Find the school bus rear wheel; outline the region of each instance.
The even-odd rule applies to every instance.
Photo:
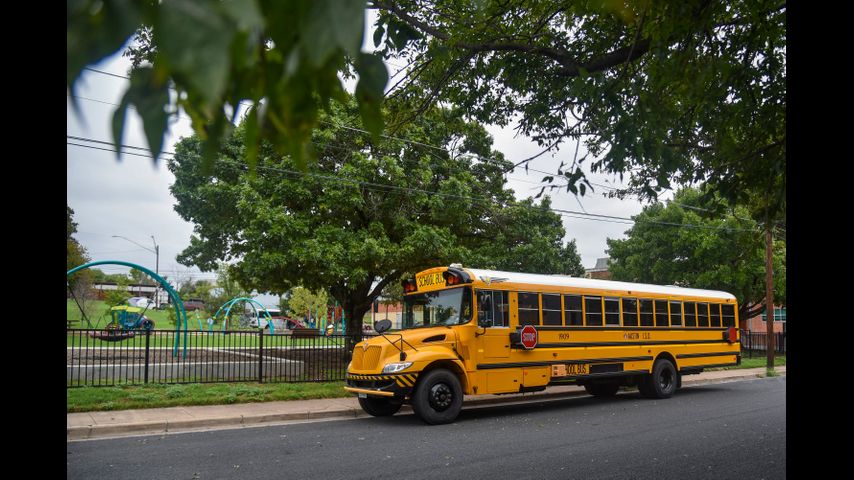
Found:
[[[649,398],[663,399],[671,397],[677,388],[678,380],[678,375],[674,366],[669,360],[661,359],[655,362],[652,373],[644,377],[641,381],[638,386],[640,392],[644,397]]]
[[[434,369],[421,377],[413,395],[411,401],[414,412],[426,423],[433,425],[449,423],[456,419],[461,409],[463,397],[461,385],[458,378],[451,372],[445,369]]]
[[[361,398],[358,399],[360,405],[365,412],[373,416],[379,417],[384,416],[390,416],[398,412],[402,405],[402,401],[394,399],[374,397]]]

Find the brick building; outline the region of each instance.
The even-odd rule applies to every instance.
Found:
[[[742,329],[754,332],[765,332],[767,331],[765,311],[762,314],[754,316],[746,321],[742,320],[741,325]],[[786,318],[786,307],[775,306],[773,330],[775,332],[785,332]]]
[[[586,278],[607,280],[611,278],[611,275],[609,271],[610,258],[608,257],[597,259],[596,264],[593,268],[585,269],[585,273],[584,277]]]

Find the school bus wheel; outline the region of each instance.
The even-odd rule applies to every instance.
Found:
[[[394,398],[372,397],[360,398],[358,400],[360,405],[365,412],[373,416],[379,417],[384,416],[390,416],[398,412],[402,405],[402,400],[392,399]]]
[[[655,362],[653,369],[652,374],[646,375],[639,383],[638,387],[642,396],[649,398],[663,399],[671,397],[677,388],[678,380],[678,375],[674,366],[669,360],[660,359]]]
[[[448,370],[439,368],[431,371],[421,376],[412,397],[411,402],[414,412],[426,423],[433,425],[451,423],[458,415],[462,405],[463,395],[461,385],[458,378]]]
[[[619,383],[615,382],[603,382],[601,383],[589,383],[584,385],[585,389],[588,394],[595,396],[610,397],[615,396],[619,388]]]

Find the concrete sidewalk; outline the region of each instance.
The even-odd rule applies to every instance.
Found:
[[[197,430],[202,429],[253,426],[291,421],[331,418],[352,418],[368,416],[360,407],[356,397],[345,398],[285,401],[209,406],[194,406],[115,411],[74,413],[67,414],[67,440],[76,440]],[[471,395],[465,397],[463,408],[493,404],[507,404],[523,400],[527,402],[558,399],[587,394],[582,386],[555,386],[538,393],[499,395]],[[713,371],[683,377],[683,387],[765,377],[765,368]],[[776,367],[776,372],[783,377],[786,373],[786,366]],[[411,407],[406,405],[401,409],[402,413],[411,412]]]

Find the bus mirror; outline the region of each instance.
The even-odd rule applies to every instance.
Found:
[[[383,319],[376,322],[375,322],[374,326],[374,330],[378,333],[382,333],[390,329],[392,325],[391,321],[387,319]]]

